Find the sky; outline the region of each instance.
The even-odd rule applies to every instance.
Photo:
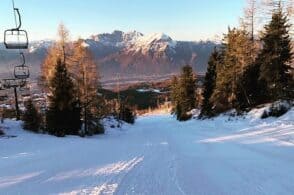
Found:
[[[121,30],[127,32],[136,30],[145,34],[162,32],[170,36],[175,40],[188,40],[193,41],[211,39],[221,35],[226,32],[228,26],[238,26],[239,18],[243,13],[243,8],[245,5],[246,0],[14,0],[16,7],[20,9],[22,15],[23,25],[23,29],[28,31],[30,40],[52,39],[56,38],[57,27],[62,21],[70,31],[71,38],[75,39],[80,37],[85,38],[89,37],[94,34],[105,33],[109,33],[115,30]],[[0,32],[15,26],[11,0],[0,0]],[[0,33],[1,41],[3,38],[3,33]]]

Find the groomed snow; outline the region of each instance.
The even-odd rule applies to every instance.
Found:
[[[294,194],[294,109],[278,119],[271,118],[264,120],[256,119],[262,112],[254,109],[246,118],[230,118],[226,116],[222,116],[215,119],[202,121],[192,120],[181,124],[169,115],[155,115],[139,117],[135,126],[125,126],[121,129],[108,129],[107,134],[88,138],[71,137],[57,138],[46,135],[38,135],[22,131],[18,123],[13,121],[5,121],[5,132],[9,135],[17,135],[17,138],[0,138],[0,194],[117,194],[144,194],[148,195],[167,194],[204,194],[208,195],[231,194],[273,194],[286,195]]]

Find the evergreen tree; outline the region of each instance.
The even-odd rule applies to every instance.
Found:
[[[78,135],[81,125],[80,114],[81,110],[74,87],[74,85],[71,79],[68,74],[66,66],[59,58],[55,68],[55,72],[50,82],[50,87],[49,104],[49,108],[47,111],[46,116],[47,128],[49,133],[58,136],[64,136],[69,134],[72,135]]]
[[[196,96],[195,98],[196,84],[196,80],[192,67],[187,65],[188,66],[184,66],[182,70],[182,74],[180,77],[180,84],[181,104],[182,110],[186,112],[190,111],[195,108],[195,104]]]
[[[135,115],[131,108],[125,104],[127,103],[125,102],[121,102],[119,106],[119,112],[118,117],[119,115],[119,120],[125,121],[126,123],[133,124],[135,123]]]
[[[36,108],[31,99],[29,99],[25,106],[25,111],[23,117],[23,129],[35,132],[38,132],[40,127],[41,121],[41,117]]]
[[[180,79],[173,79],[172,96],[173,108],[173,112],[177,117],[178,120],[182,121],[190,119],[192,117],[187,113],[196,107],[196,93],[195,95],[196,89],[196,80],[193,72],[192,67],[187,65],[182,68],[182,72],[179,78]]]
[[[260,65],[260,71],[259,82],[265,84],[267,92],[264,93],[264,97],[269,97],[273,101],[279,99],[286,99],[293,95],[293,88],[291,87],[293,82],[293,78],[291,74],[291,68],[290,64],[293,56],[291,45],[291,39],[289,33],[290,24],[289,26],[288,21],[287,15],[283,11],[280,0],[277,7],[277,8],[273,10],[272,18],[269,24],[265,26],[265,32],[262,38],[263,47],[258,57],[257,61]]]
[[[265,86],[258,80],[260,72],[259,73],[260,65],[255,63],[250,65],[249,65],[244,71],[242,75],[240,76],[239,81],[237,85],[238,90],[237,91],[237,96],[238,108],[241,110],[246,110],[247,108],[251,108],[261,103],[262,103],[262,99],[265,99],[264,95],[263,97]]]
[[[213,53],[211,55],[208,64],[208,68],[206,74],[204,83],[202,97],[203,95],[203,101],[201,107],[201,111],[200,118],[211,117],[213,116],[213,105],[211,102],[211,97],[215,88],[216,78],[216,67],[220,60],[220,56],[219,52],[215,49]]]
[[[172,114],[175,114],[179,112],[177,109],[177,105],[179,104],[179,93],[180,95],[179,88],[179,82],[177,77],[175,76],[173,76],[171,83],[171,98],[172,108],[173,106],[172,110]]]
[[[232,108],[239,108],[242,103],[237,100],[243,100],[248,101],[248,96],[242,85],[240,78],[242,77],[244,71],[252,62],[252,57],[250,47],[251,49],[252,43],[251,38],[245,30],[235,29],[229,29],[228,33],[225,37],[223,45],[220,52],[220,62],[216,68],[217,73],[216,80],[216,84],[214,92],[212,96],[212,100],[214,104],[215,112],[219,113],[223,112]],[[238,98],[237,95],[245,96],[242,99]]]

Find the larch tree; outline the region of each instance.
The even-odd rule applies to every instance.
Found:
[[[244,28],[244,30],[248,31],[250,34],[250,35],[252,42],[254,42],[256,33],[257,32],[258,14],[258,0],[247,0],[247,5],[244,11],[244,16],[245,17],[241,18],[241,26],[245,27]]]
[[[84,134],[90,134],[95,133],[92,128],[96,129],[92,124],[94,119],[97,119],[96,124],[100,118],[99,114],[101,110],[98,108],[97,104],[103,104],[102,98],[98,94],[98,88],[100,87],[99,80],[99,75],[97,69],[97,65],[91,53],[88,48],[84,44],[84,40],[79,40],[74,43],[73,55],[72,59],[73,63],[72,72],[78,90],[78,94],[81,105],[84,124]]]
[[[72,53],[72,47],[70,43],[69,32],[65,26],[64,24],[60,24],[58,28],[58,39],[48,50],[47,55],[43,62],[41,66],[41,76],[39,80],[39,83],[43,89],[43,90],[47,91],[49,83],[54,73],[57,59],[58,59],[62,60],[65,65],[66,63],[67,68],[70,69],[70,64],[68,59],[69,59]]]

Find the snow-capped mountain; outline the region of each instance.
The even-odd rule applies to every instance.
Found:
[[[91,45],[96,44],[101,44],[105,46],[121,47],[125,47],[136,42],[139,38],[143,37],[143,34],[139,32],[135,31],[125,33],[121,31],[115,31],[112,33],[105,33],[91,36],[91,38],[85,40],[85,42]]]
[[[172,48],[176,46],[177,42],[172,40],[169,36],[162,33],[155,33],[148,35],[144,35],[141,33],[136,31],[125,33],[121,31],[115,31],[112,33],[108,33],[95,35],[90,38],[85,40],[85,43],[90,46],[94,47],[98,45],[101,45],[111,47],[126,48],[128,49],[137,51],[142,50],[146,52],[150,50],[158,51],[162,51],[166,49],[167,47],[171,47]]]
[[[30,43],[29,49],[29,53],[33,53],[38,51],[36,50],[44,49],[46,50],[53,45],[54,41],[50,40],[42,40],[40,41],[34,41]]]
[[[158,52],[164,51],[169,48],[175,48],[175,47],[177,44],[177,42],[172,40],[169,36],[162,33],[155,33],[145,36],[139,37],[136,42],[135,41],[133,45],[131,45],[130,49],[137,51],[141,50],[143,54],[144,52],[146,55],[146,53],[151,50],[154,51],[160,51]]]
[[[163,33],[153,33],[148,35],[144,35],[141,33],[136,31],[130,32],[115,31],[112,33],[98,34],[85,40],[85,44],[90,48],[99,63],[100,69],[104,77],[108,78],[116,76],[118,72],[123,76],[163,74],[168,74],[178,72],[183,65],[188,64],[192,65],[197,72],[205,72],[208,58],[212,50],[217,45],[212,42],[193,42],[175,41],[169,36]]]
[[[99,69],[104,80],[116,77],[118,73],[122,76],[136,76],[140,75],[144,76],[153,75],[163,75],[178,72],[183,65],[188,64],[192,65],[196,71],[201,72],[205,71],[208,58],[216,44],[212,42],[193,42],[175,41],[169,36],[163,33],[154,33],[146,35],[136,31],[129,32],[115,31],[113,32],[94,35],[84,40],[83,47],[88,47],[92,52],[99,65]],[[38,76],[40,68],[40,66],[46,55],[48,48],[54,44],[54,41],[48,40],[30,42],[30,47],[26,55],[27,61],[32,67],[32,76]],[[4,58],[0,61],[0,65],[3,67],[9,64],[14,64],[17,57],[17,52],[13,52],[5,50],[0,46],[1,53]],[[2,68],[4,73],[8,68]]]

